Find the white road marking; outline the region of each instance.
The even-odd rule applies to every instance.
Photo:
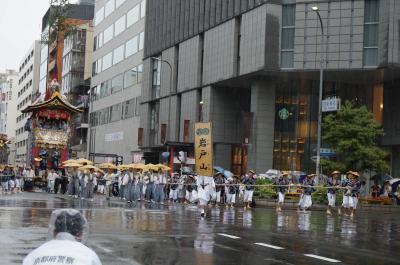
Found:
[[[281,250],[285,248],[277,246],[276,246],[268,244],[262,243],[253,243],[256,245],[262,246],[274,249]]]
[[[218,235],[226,237],[233,239],[240,239],[240,237],[235,236],[227,234],[222,233],[218,233]]]
[[[330,262],[334,263],[338,263],[342,261],[340,261],[335,259],[327,258],[325,257],[312,254],[304,254],[305,256],[314,258]]]

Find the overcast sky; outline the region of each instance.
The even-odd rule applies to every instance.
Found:
[[[41,25],[41,20],[49,6],[49,0],[0,0],[0,72],[7,68],[17,70],[20,61],[34,41],[40,39]]]

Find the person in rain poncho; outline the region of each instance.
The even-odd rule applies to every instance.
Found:
[[[78,211],[74,209],[62,209],[60,210],[56,210],[52,213],[49,226],[49,234],[50,240],[28,254],[23,261],[23,265],[54,264],[96,265],[100,265],[102,264],[99,258],[95,252],[81,243],[84,237],[85,231],[87,227],[87,222],[84,216]]]
[[[199,206],[201,209],[201,216],[204,217],[205,215],[205,209],[208,203],[212,196],[212,193],[215,188],[215,184],[214,179],[212,176],[197,176],[197,188],[198,192]]]
[[[303,192],[301,196],[300,200],[298,204],[298,211],[302,210],[305,211],[309,209],[312,205],[312,198],[311,196],[312,194],[315,190],[314,185],[315,187],[314,177],[317,175],[313,174],[309,174],[304,180],[302,184],[303,186]]]

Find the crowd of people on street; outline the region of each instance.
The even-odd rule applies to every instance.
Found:
[[[30,167],[15,167],[8,165],[0,169],[2,194],[17,193],[32,188],[34,179],[39,177],[42,181],[43,190],[50,193],[56,193],[67,194],[72,197],[93,201],[95,194],[103,195],[108,199],[113,197],[131,203],[144,201],[150,203],[163,204],[167,201],[171,203],[197,204],[202,210],[200,214],[204,215],[206,206],[211,205],[230,207],[241,205],[246,209],[250,209],[254,204],[253,196],[255,188],[259,186],[256,182],[257,177],[253,170],[242,176],[227,176],[217,171],[214,176],[199,176],[193,172],[176,172],[171,175],[169,170],[139,170],[132,168],[111,168],[104,171],[97,171],[93,169],[81,169],[77,167],[66,167],[63,171],[51,169],[36,172]],[[346,213],[353,216],[357,207],[358,201],[365,190],[365,181],[360,181],[359,173],[352,171],[348,171],[343,181],[341,172],[333,171],[327,180],[325,186],[328,203],[326,213],[331,215],[336,207],[338,214]],[[312,205],[312,195],[316,190],[317,186],[314,174],[310,174],[296,185],[301,192],[298,204],[298,211],[308,211]],[[285,195],[293,184],[290,179],[288,172],[282,172],[282,174],[274,178],[271,185],[276,189],[276,196],[277,200],[276,211],[281,212],[284,206]],[[375,182],[371,189],[371,197],[388,196],[399,196],[400,185],[394,192],[387,181],[382,188]],[[341,205],[337,208],[336,195],[339,191],[343,192],[343,200]]]

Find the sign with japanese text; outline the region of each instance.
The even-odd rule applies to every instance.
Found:
[[[334,98],[329,98],[322,100],[322,111],[325,112],[329,112],[336,111],[340,110],[340,107],[341,103],[340,98],[332,97]]]
[[[195,165],[196,171],[198,175],[207,176],[213,176],[213,168],[212,164],[213,158],[213,152],[212,131],[212,127],[210,122],[205,123],[196,123],[194,131],[195,131],[195,140],[194,144],[195,150]]]

